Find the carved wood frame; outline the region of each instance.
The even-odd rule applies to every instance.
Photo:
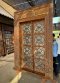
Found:
[[[20,66],[21,62],[21,54],[22,56],[21,51],[21,43],[22,43],[21,39],[22,37],[21,36],[22,34],[20,30],[20,25],[18,24],[30,21],[38,20],[43,17],[44,19],[45,17],[46,25],[45,27],[47,27],[47,43],[46,48],[47,46],[46,59],[45,57],[46,61],[45,64],[47,65],[44,67],[48,67],[47,68],[50,72],[49,73],[45,72],[45,77],[51,79],[53,78],[53,62],[52,51],[51,47],[52,49],[52,12],[53,14],[52,10],[53,8],[51,7],[53,7],[51,3],[48,4],[44,4],[43,6],[31,8],[32,9],[28,9],[24,11],[19,11],[15,13],[15,15],[14,20],[15,18],[14,23],[14,43],[15,41],[14,46],[14,48],[15,52],[14,50],[15,64],[15,69],[22,71],[21,70],[21,64]],[[51,70],[49,70],[50,67]]]

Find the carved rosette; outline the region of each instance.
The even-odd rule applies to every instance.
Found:
[[[32,37],[29,35],[25,35],[23,38],[23,44],[26,45],[31,45],[32,41]]]
[[[31,33],[32,25],[29,23],[25,23],[27,24],[24,24],[22,28],[23,28],[24,35],[25,34],[31,34],[32,32]]]
[[[43,33],[45,29],[44,26],[44,21],[38,21],[40,22],[36,22],[34,25],[35,29],[34,27],[34,33]]]
[[[45,42],[44,39],[45,39],[44,35],[35,35],[34,38],[34,44],[37,46],[43,46]]]

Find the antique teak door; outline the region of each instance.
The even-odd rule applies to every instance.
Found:
[[[32,71],[32,72],[44,75],[44,76],[49,78],[53,78],[53,66],[52,51],[52,5],[50,4],[45,4],[45,5],[38,7],[32,8],[24,11],[20,11],[15,13],[15,26],[14,31],[15,45],[14,43],[15,49],[15,68],[21,70],[23,69],[28,71]]]
[[[44,17],[40,17],[40,19],[39,20],[26,22],[22,24],[20,24],[20,30],[21,28],[20,32],[21,30],[20,34],[22,31],[22,59],[21,57],[22,61],[22,63],[21,66],[22,64],[21,68],[28,69],[33,71],[40,72],[44,73],[45,69],[45,64],[46,50],[46,39],[47,33],[46,35],[45,21]]]

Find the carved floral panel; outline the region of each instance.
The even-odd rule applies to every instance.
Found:
[[[23,44],[26,45],[31,45],[32,41],[32,37],[29,35],[24,35],[23,40]]]
[[[34,25],[34,33],[43,33],[45,29],[44,26],[44,21],[38,21],[40,22],[36,22]]]
[[[34,38],[34,44],[37,45],[43,46],[45,42],[44,43],[45,39],[44,41],[44,35],[35,35]]]
[[[32,56],[32,48],[28,46],[24,46],[23,49],[23,57]]]
[[[34,58],[35,67],[35,71],[41,71],[39,70],[45,71],[45,66],[44,62],[45,64],[44,60],[37,58],[35,60]]]
[[[35,58],[39,58],[44,59],[45,55],[45,48],[43,47],[35,47],[34,52],[34,56]]]
[[[26,68],[30,69],[28,68],[33,69],[33,61],[31,57],[27,56],[26,58],[26,55],[23,59],[24,67],[28,67]]]
[[[32,26],[30,23],[27,23],[22,26],[23,30],[24,33],[27,34],[31,34]]]

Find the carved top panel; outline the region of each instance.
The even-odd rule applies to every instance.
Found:
[[[44,6],[40,6],[33,8],[28,9],[24,11],[21,11],[15,12],[15,15],[16,16],[15,20],[16,18],[20,20],[21,19],[23,19],[26,18],[24,19],[29,18],[31,19],[33,17],[38,16],[42,14],[47,14],[48,12],[46,11],[48,11],[51,6],[52,8],[52,4],[45,4]],[[39,12],[38,13],[38,11],[39,11]]]

